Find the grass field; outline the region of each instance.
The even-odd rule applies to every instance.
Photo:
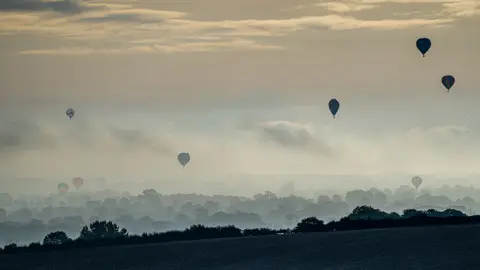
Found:
[[[49,269],[68,270],[79,269],[92,270],[129,269],[133,270],[200,269],[218,270],[223,269],[310,269],[314,270],[327,269],[337,270],[350,269],[397,270],[418,269],[442,269],[449,270],[480,269],[480,224],[460,226],[426,227],[307,234],[297,235],[267,236],[195,241],[134,246],[112,247],[10,255],[0,255],[0,269],[25,270]]]

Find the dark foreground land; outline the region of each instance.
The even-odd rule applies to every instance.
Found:
[[[398,270],[417,269],[443,269],[447,270],[480,269],[480,225],[462,225],[460,226],[445,226],[386,229],[288,235],[234,238],[116,247],[106,247],[20,254],[0,255],[0,269],[30,270],[41,269],[46,270],[55,269],[62,270],[85,269],[90,270],[129,269],[133,270],[202,269],[216,270],[227,269],[313,269],[317,270],[324,269],[338,270],[347,269]]]

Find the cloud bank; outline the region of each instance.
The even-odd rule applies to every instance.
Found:
[[[394,30],[418,27],[434,27],[447,26],[463,18],[478,15],[478,3],[471,0],[447,0],[443,1],[423,0],[399,0],[395,1],[379,0],[364,0],[333,2],[313,2],[300,7],[316,7],[325,11],[322,15],[313,15],[309,12],[288,18],[220,20],[202,20],[194,19],[195,14],[158,8],[146,8],[143,1],[132,1],[119,4],[104,2],[82,1],[7,0],[0,3],[0,9],[3,13],[0,20],[0,35],[28,34],[54,37],[67,41],[90,41],[91,47],[68,46],[50,49],[24,49],[19,54],[68,55],[138,53],[176,53],[251,50],[277,50],[287,48],[272,38],[284,37],[299,31],[307,31],[313,29],[327,29],[336,31],[362,29],[379,30]],[[377,9],[381,10],[382,6],[389,3],[408,5],[413,7],[418,4],[436,3],[440,6],[434,16],[427,10],[421,14],[411,13],[408,18],[397,16],[388,12],[383,13],[382,18],[362,18],[354,14],[363,11]],[[209,40],[190,40],[196,36]],[[299,11],[298,6],[292,8]]]
[[[40,0],[2,0],[0,3],[0,11],[22,11],[26,12],[30,11],[32,12],[47,11],[52,11],[61,13],[66,14],[75,14],[83,12],[89,10],[88,6],[81,3],[81,1],[71,0],[50,1]]]
[[[326,173],[355,174],[390,173],[394,172],[426,174],[459,173],[479,173],[477,164],[480,147],[473,134],[463,127],[451,126],[441,126],[367,135],[328,127],[282,120],[252,122],[243,128],[223,126],[229,132],[203,132],[199,130],[183,131],[173,126],[144,130],[104,124],[83,124],[66,126],[61,124],[39,124],[27,121],[8,122],[0,127],[0,170],[11,175],[30,177],[69,177],[73,174],[88,177],[102,176],[124,180],[131,179],[166,178],[179,175],[183,172],[176,160],[176,155],[184,150],[191,153],[193,161],[187,166],[192,178],[217,174],[264,173],[282,174],[289,173]]]

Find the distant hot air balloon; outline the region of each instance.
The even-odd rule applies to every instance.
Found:
[[[183,153],[179,153],[177,158],[180,164],[184,167],[189,163],[190,159],[190,154],[185,152],[181,152]]]
[[[337,99],[331,99],[328,104],[331,114],[332,113],[334,119],[339,109],[340,105],[340,104]]]
[[[70,108],[66,110],[66,114],[70,119],[70,121],[75,114],[75,110],[71,108]]]
[[[58,184],[57,188],[60,193],[64,193],[68,192],[69,186],[65,183],[62,183]]]
[[[426,53],[427,53],[431,46],[431,42],[430,39],[426,38],[419,38],[416,42],[416,46],[422,54],[424,58]]]
[[[73,178],[72,182],[74,186],[75,186],[77,190],[83,185],[84,179],[80,177],[76,177],[74,178]]]
[[[418,177],[420,176],[417,176],[413,177],[411,181],[413,185],[417,190],[418,188],[422,183],[423,182],[422,178]]]
[[[444,86],[447,90],[449,93],[451,86],[452,88],[455,83],[455,78],[451,75],[446,75],[442,77],[441,81]]]

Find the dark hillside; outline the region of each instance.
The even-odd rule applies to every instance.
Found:
[[[154,244],[135,245],[119,247],[110,247],[75,249],[60,251],[24,253],[20,254],[0,255],[1,269],[21,270],[50,269],[72,270],[77,269],[99,270],[120,269],[144,270],[151,269],[210,269],[330,269],[370,269],[374,270],[397,269],[405,270],[410,269],[480,269],[480,248],[478,244],[480,237],[480,225],[463,225],[459,226],[418,227],[302,234],[275,236],[248,237]]]

